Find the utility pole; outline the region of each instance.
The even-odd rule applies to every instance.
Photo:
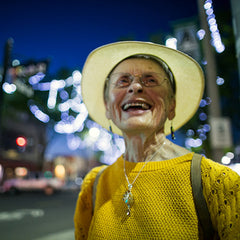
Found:
[[[2,147],[2,128],[3,114],[4,102],[4,98],[3,85],[6,79],[8,68],[10,67],[11,59],[11,53],[13,45],[13,41],[14,42],[12,38],[9,38],[6,43],[5,46],[4,51],[3,64],[3,68],[2,79],[0,83],[0,151]]]
[[[221,113],[220,102],[219,94],[216,82],[217,77],[216,68],[216,63],[214,50],[210,42],[211,42],[211,38],[210,31],[208,26],[207,17],[204,9],[204,5],[205,1],[203,0],[198,0],[198,9],[199,13],[200,27],[205,31],[205,35],[202,41],[203,45],[203,51],[204,59],[206,62],[205,68],[206,80],[206,85],[207,93],[211,100],[211,102],[209,106],[209,114],[210,126],[211,124],[211,120],[221,117]],[[210,139],[212,153],[212,157],[214,161],[220,162],[221,158],[223,155],[222,149],[217,147],[214,147],[212,143],[212,139]],[[213,127],[212,130],[213,132]]]

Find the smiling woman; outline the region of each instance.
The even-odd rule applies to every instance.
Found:
[[[132,132],[136,135],[143,136],[144,133],[146,138],[147,138],[156,132],[164,132],[164,126],[166,119],[172,120],[175,114],[175,99],[171,90],[170,81],[163,68],[156,62],[150,59],[136,57],[132,56],[132,57],[123,61],[116,66],[109,77],[109,86],[106,90],[109,99],[105,99],[106,111],[106,116],[121,130],[126,141],[129,137],[125,136]]]
[[[204,86],[204,79],[202,71],[197,62],[181,52],[154,43],[129,41],[109,44],[94,50],[87,58],[82,74],[82,93],[84,102],[92,119],[104,127],[124,137],[125,153],[111,165],[92,169],[85,178],[78,199],[74,218],[76,239],[199,239],[211,239],[218,236],[222,239],[239,239],[240,217],[240,203],[237,199],[240,193],[240,177],[230,169],[200,155],[194,154],[166,139],[165,135],[172,133],[172,123],[176,130],[190,120],[197,110],[202,97]],[[199,195],[202,200],[199,207]],[[198,194],[196,198],[195,188]]]

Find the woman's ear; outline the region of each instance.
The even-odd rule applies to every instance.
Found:
[[[169,108],[168,119],[171,120],[175,117],[175,115],[176,101],[174,97],[171,101],[170,106],[169,104]]]

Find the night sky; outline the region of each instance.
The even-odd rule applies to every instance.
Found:
[[[198,13],[197,1],[191,0],[186,0],[182,1],[176,0],[167,1],[151,0],[141,1],[137,0],[105,1],[90,0],[92,1],[70,0],[66,1],[60,0],[46,0],[38,1],[22,0],[1,1],[0,24],[0,46],[3,60],[3,48],[6,41],[10,37],[14,39],[12,55],[13,59],[16,58],[23,62],[30,59],[40,60],[45,59],[50,59],[49,72],[53,74],[61,67],[67,67],[71,69],[81,69],[86,58],[90,51],[101,45],[127,38],[134,40],[138,40],[149,41],[151,35],[158,34],[166,34],[172,32],[172,22],[180,19],[196,17]],[[230,4],[228,0],[212,0],[216,8],[230,8]]]

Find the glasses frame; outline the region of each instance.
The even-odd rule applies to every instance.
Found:
[[[111,74],[107,79],[109,83],[111,79],[112,79],[114,75],[118,75],[121,77],[120,75],[122,74],[123,78],[125,75],[130,81],[128,84],[127,81],[124,85],[124,82],[122,85],[117,83],[119,81],[121,81],[121,78],[117,79],[115,83],[113,82],[114,87],[121,88],[129,87],[133,82],[135,78],[138,78],[140,83],[144,86],[147,87],[155,87],[160,86],[165,82],[163,81],[168,80],[162,73],[152,72],[148,72],[140,74],[133,74],[122,72],[117,72],[119,73],[115,73]],[[143,80],[143,77],[147,75],[149,75],[149,77],[156,75],[161,75],[161,77],[164,77],[158,83],[150,85]],[[156,83],[158,79],[156,77]]]

